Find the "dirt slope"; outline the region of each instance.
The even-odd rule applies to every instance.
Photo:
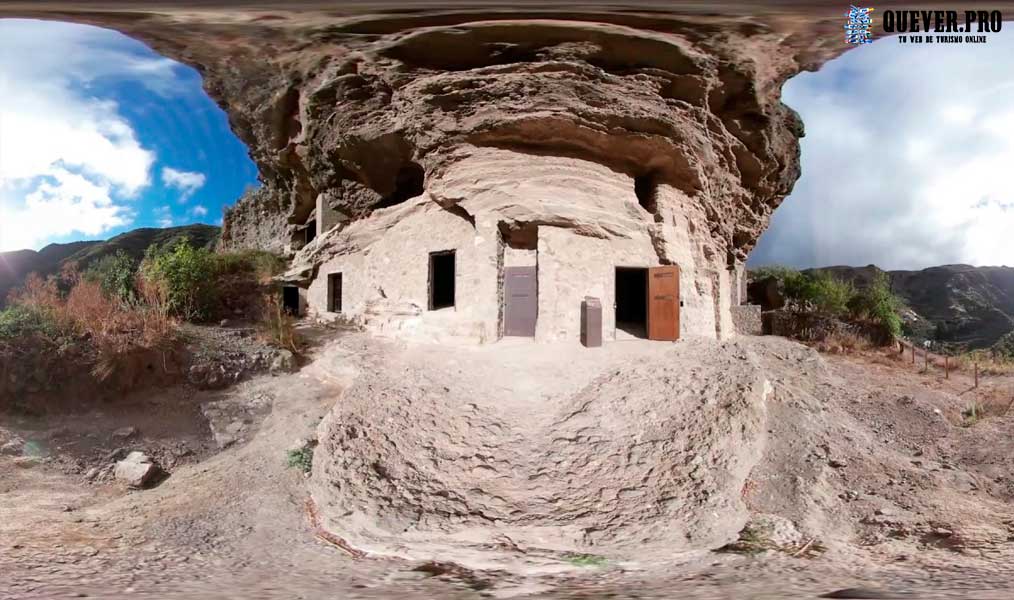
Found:
[[[860,585],[916,594],[915,598],[1006,598],[1011,569],[1014,417],[994,417],[963,427],[960,412],[971,400],[968,383],[956,375],[946,382],[910,371],[882,357],[875,362],[823,357],[787,340],[761,337],[729,344],[620,342],[597,352],[562,346],[499,345],[481,349],[398,345],[353,333],[326,345],[316,360],[298,374],[254,379],[214,399],[241,404],[267,400],[270,413],[252,413],[243,439],[212,458],[180,466],[154,490],[126,493],[112,485],[90,485],[45,463],[22,469],[8,455],[0,458],[0,597],[59,598],[84,593],[97,597],[256,598],[513,597],[628,597],[751,598],[805,597]],[[319,502],[333,543],[343,536],[373,552],[359,559],[315,536],[305,509],[310,492]],[[321,436],[310,481],[285,466],[285,450],[315,432]],[[751,557],[713,552],[734,539],[745,523],[767,551]]]

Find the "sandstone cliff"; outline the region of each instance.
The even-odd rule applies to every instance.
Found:
[[[144,12],[112,2],[109,11],[45,2],[4,7],[6,14],[82,21],[118,29],[201,71],[209,94],[228,112],[233,130],[249,147],[265,185],[264,194],[239,204],[226,223],[223,246],[277,246],[278,227],[256,229],[266,218],[284,219],[290,233],[310,215],[320,194],[345,217],[355,219],[408,193],[415,180],[434,181],[453,163],[481,148],[512,148],[526,153],[580,157],[630,175],[670,184],[695,200],[708,215],[708,227],[722,249],[741,259],[749,251],[770,215],[798,177],[798,118],[778,100],[783,80],[842,49],[835,35],[839,10],[796,9],[795,14],[726,4],[719,15],[677,8],[669,15],[647,9],[606,7],[575,11],[541,2],[538,10],[504,11],[492,3],[477,3],[483,10],[421,10],[364,16],[364,7],[344,5],[326,12],[314,2],[269,11],[246,8],[228,13],[209,11],[207,3]]]
[[[617,6],[592,1],[578,9],[565,3],[539,3],[536,7],[474,2],[472,9],[445,8],[439,3],[390,5],[305,2],[266,9],[238,2],[226,13],[203,1],[144,11],[113,1],[105,9],[68,7],[59,2],[5,5],[8,14],[75,20],[115,28],[201,70],[207,92],[227,111],[233,131],[248,145],[264,187],[246,196],[226,215],[222,248],[261,247],[295,254],[289,279],[309,289],[309,307],[324,312],[326,290],[317,277],[323,264],[333,273],[358,260],[357,317],[381,316],[379,326],[423,311],[416,266],[403,268],[404,280],[386,284],[390,266],[367,259],[377,241],[405,218],[417,218],[400,228],[417,239],[438,226],[453,229],[464,219],[475,231],[470,241],[466,231],[446,243],[458,248],[471,244],[466,284],[484,303],[456,324],[480,340],[498,336],[498,281],[510,236],[537,236],[540,255],[557,261],[544,266],[555,274],[553,296],[539,305],[557,320],[545,322],[547,338],[573,335],[575,307],[585,293],[610,301],[612,268],[622,266],[680,265],[684,329],[695,334],[726,337],[733,329],[729,307],[737,304],[743,261],[799,174],[799,117],[779,100],[782,83],[800,70],[813,68],[847,48],[841,39],[842,8],[836,4],[801,7],[718,2],[704,7],[666,3]],[[436,248],[388,246],[397,264]],[[445,222],[436,207],[460,221]]]

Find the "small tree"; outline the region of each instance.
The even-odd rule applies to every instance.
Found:
[[[123,250],[119,250],[114,254],[106,255],[91,265],[83,275],[84,279],[97,283],[101,286],[102,291],[109,297],[125,303],[131,303],[135,301],[137,296],[134,284],[137,270],[137,262]]]
[[[869,320],[879,323],[895,338],[899,337],[902,332],[902,322],[899,312],[902,306],[902,301],[892,292],[888,274],[879,271],[869,285],[859,290],[849,303],[849,308],[853,317],[864,320]]]
[[[148,284],[156,286],[160,289],[166,303],[166,307],[170,314],[188,320],[201,320],[210,317],[216,301],[215,274],[215,265],[212,253],[206,249],[192,247],[187,239],[182,239],[170,247],[154,246],[149,247],[141,267],[142,276]]]

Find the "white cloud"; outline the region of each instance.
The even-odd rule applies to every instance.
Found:
[[[165,186],[171,188],[175,188],[181,192],[179,202],[185,202],[206,183],[206,177],[203,173],[195,172],[182,171],[169,167],[165,167],[162,171],[162,181]]]
[[[142,147],[130,123],[120,113],[117,103],[93,97],[96,84],[112,80],[139,81],[157,94],[171,94],[176,81],[175,64],[167,59],[139,55],[134,42],[116,32],[85,26],[51,22],[4,19],[0,21],[0,250],[39,246],[54,237],[78,233],[95,236],[132,222],[131,200],[150,184],[150,171],[156,157],[152,151]]]
[[[171,214],[169,206],[162,206],[155,209],[154,213],[155,213],[156,222],[158,226],[163,228],[172,227],[174,224],[174,220]]]
[[[195,216],[200,217],[205,217],[208,213],[208,209],[201,205],[196,205],[191,209],[191,213]]]
[[[1014,72],[1009,57],[1014,49],[1014,35],[1004,31],[989,35],[987,44],[901,44],[893,37],[851,50],[814,73],[803,73],[784,85],[784,100],[801,114],[807,135],[802,141],[802,175],[792,194],[776,212],[751,259],[754,264],[778,262],[802,267],[841,264],[863,265],[872,263],[885,268],[908,269],[951,263],[985,265],[1014,264],[1014,195],[1009,182],[1014,153]]]

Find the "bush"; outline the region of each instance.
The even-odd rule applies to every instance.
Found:
[[[799,303],[809,304],[818,311],[829,315],[838,316],[845,314],[848,308],[848,303],[856,291],[851,283],[842,281],[827,273],[819,271],[804,273],[783,266],[770,266],[755,270],[751,273],[754,279],[775,278],[781,282],[786,299]]]
[[[889,279],[886,273],[877,274],[869,285],[857,291],[849,302],[850,312],[855,319],[872,321],[882,325],[895,339],[902,334],[902,322],[899,312],[903,306],[901,300],[892,292]]]
[[[216,272],[214,255],[208,250],[191,246],[188,240],[182,239],[170,247],[158,246],[150,246],[141,265],[141,274],[147,285],[156,286],[164,298],[169,314],[187,320],[205,320],[213,315],[217,297],[215,283]]]
[[[57,341],[67,336],[69,332],[61,324],[49,310],[16,304],[0,312],[0,346],[14,344],[28,339]]]
[[[292,449],[287,452],[287,463],[289,467],[297,468],[304,473],[309,473],[312,469],[312,465],[314,449],[309,445],[305,445],[297,449]]]
[[[851,283],[842,281],[824,272],[817,272],[810,274],[804,275],[802,285],[802,299],[811,302],[823,313],[835,316],[842,316],[848,312],[848,303],[855,294],[855,290]]]
[[[826,272],[816,271],[805,273],[781,266],[769,266],[750,272],[754,279],[774,277],[781,282],[786,299],[818,313],[839,318],[848,318],[852,320],[877,323],[895,339],[902,334],[902,320],[899,313],[903,306],[901,300],[892,292],[889,278],[886,273],[879,272],[868,286],[858,288],[849,282],[843,281]]]
[[[111,298],[118,299],[122,302],[134,302],[137,297],[135,287],[135,281],[138,267],[137,263],[131,256],[121,249],[114,254],[106,255],[91,265],[83,275],[84,279],[98,283],[105,294]]]

